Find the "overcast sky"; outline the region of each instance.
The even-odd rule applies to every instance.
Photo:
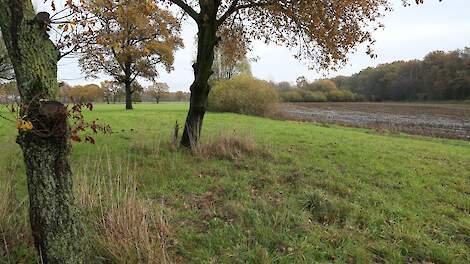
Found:
[[[357,51],[349,56],[350,60],[347,66],[336,72],[327,72],[319,73],[309,69],[306,62],[299,62],[292,56],[293,52],[283,47],[255,42],[251,56],[259,59],[251,65],[253,73],[256,77],[267,80],[295,82],[298,76],[304,76],[311,80],[326,76],[349,75],[357,72],[364,68],[382,63],[399,60],[422,59],[429,51],[440,50],[448,51],[470,46],[470,0],[445,0],[441,3],[437,0],[425,0],[425,5],[403,7],[399,4],[402,0],[395,0],[394,12],[388,14],[383,20],[386,28],[375,33],[376,44],[374,48],[378,57],[373,59],[366,55],[364,47],[358,47]],[[194,41],[196,33],[196,26],[188,20],[184,25],[182,34],[186,48],[177,52],[173,71],[169,73],[162,71],[160,81],[168,83],[172,91],[182,90],[188,92],[193,76],[191,64],[195,52]],[[64,59],[59,62],[59,79],[72,84],[97,83],[110,77],[104,76],[100,79],[85,79],[74,59]],[[40,11],[43,0],[36,0]]]

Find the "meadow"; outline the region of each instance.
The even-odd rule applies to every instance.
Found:
[[[74,142],[72,157],[76,194],[87,228],[94,263],[253,263],[470,263],[470,142],[414,136],[357,128],[279,120],[225,113],[208,113],[205,120],[201,147],[194,154],[172,144],[175,123],[184,124],[188,105],[183,103],[157,104],[136,104],[134,111],[125,111],[123,105],[96,105],[94,111],[86,114],[88,118],[96,118],[112,127],[113,134],[96,136],[96,145]],[[20,148],[15,144],[16,125],[0,119],[0,262],[19,261],[36,263],[37,259],[32,245],[27,222],[27,189]]]

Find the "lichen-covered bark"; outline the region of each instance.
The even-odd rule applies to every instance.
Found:
[[[46,32],[33,23],[35,14],[30,1],[20,0],[0,0],[0,22],[5,43],[15,72],[19,90],[23,101],[29,101],[35,98],[41,97],[45,99],[50,98],[55,98],[58,92],[57,71],[57,65],[58,53]]]
[[[67,134],[66,118],[51,123],[64,129],[63,133],[47,133],[36,131],[37,128],[53,130],[40,113],[41,102],[54,101],[58,93],[57,70],[58,53],[43,27],[34,23],[35,14],[30,0],[0,0],[0,25],[7,49],[13,65],[22,103],[30,106],[21,113],[28,120],[32,122],[35,128],[31,131],[20,132],[17,141],[22,149],[27,172],[30,207],[30,218],[33,237],[43,263],[84,263],[84,257],[82,228],[74,202],[72,183],[72,175],[69,164],[70,143]]]
[[[30,220],[35,244],[44,263],[82,263],[84,254],[81,243],[83,232],[78,213],[74,203],[74,196],[72,190],[72,175],[68,159],[70,147],[66,139],[58,139],[42,138],[31,133],[22,133],[18,138],[18,142],[22,148],[25,162],[28,182],[28,188],[30,200]]]

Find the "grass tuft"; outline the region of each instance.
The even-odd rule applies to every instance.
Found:
[[[214,158],[233,160],[237,160],[242,158],[245,156],[268,155],[267,151],[257,146],[251,136],[247,135],[239,135],[234,132],[221,132],[220,135],[210,139],[201,142],[194,148],[193,153],[195,156],[209,159]]]
[[[317,221],[322,224],[344,223],[346,219],[350,213],[350,209],[344,204],[332,199],[323,192],[319,190],[314,190],[306,193],[301,203],[304,209],[310,212],[315,219]]]

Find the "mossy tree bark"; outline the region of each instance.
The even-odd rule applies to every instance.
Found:
[[[68,128],[65,109],[63,105],[55,101],[58,92],[57,69],[58,52],[45,31],[44,27],[35,22],[35,14],[30,0],[0,0],[0,25],[7,49],[13,65],[20,94],[23,105],[29,105],[20,113],[27,120],[33,123],[33,130],[20,132],[17,141],[22,149],[27,172],[30,207],[30,220],[34,241],[43,263],[83,263],[85,252],[83,246],[83,229],[79,219],[78,211],[75,205],[72,184],[72,175],[69,163],[70,143],[68,135]],[[45,113],[44,105],[55,106],[56,111],[51,113]]]

